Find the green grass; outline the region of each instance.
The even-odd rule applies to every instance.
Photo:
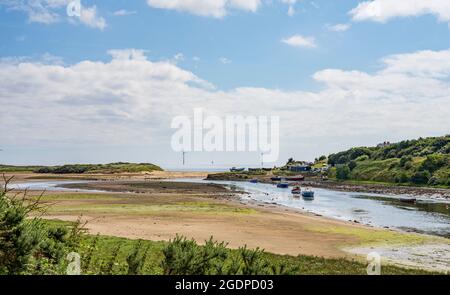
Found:
[[[58,212],[67,213],[92,213],[111,214],[134,215],[147,215],[171,212],[191,212],[207,214],[255,214],[258,212],[253,209],[243,208],[207,202],[179,202],[181,203],[167,204],[120,204],[116,203],[108,204],[85,204],[77,205],[79,204],[60,205],[57,203],[49,208],[47,212],[54,213]]]
[[[296,257],[285,255],[279,255],[268,253],[264,253],[265,259],[274,263],[283,263],[288,267],[297,269],[296,274],[311,275],[334,274],[332,275],[345,274],[351,274],[366,275],[366,264],[360,262],[355,260],[342,259],[328,259],[319,257],[300,255]],[[127,267],[126,260],[128,253],[137,245],[138,241],[121,238],[104,236],[99,236],[96,248],[92,256],[91,264],[86,273],[99,273],[101,269],[101,265],[111,258],[111,254],[120,244],[121,246],[114,268],[114,274],[126,274]],[[143,247],[149,247],[149,251],[143,268],[145,274],[157,275],[161,275],[163,271],[161,267],[161,263],[163,259],[162,250],[168,242],[143,241]],[[415,269],[409,269],[388,265],[382,266],[382,274],[396,275],[399,274],[431,274],[428,272]],[[83,240],[80,249],[81,255],[86,254],[86,250],[92,245],[95,238],[94,236],[86,236]]]
[[[102,265],[110,261],[114,250],[120,247],[113,269],[113,274],[122,275],[127,273],[127,266],[126,259],[130,252],[138,245],[139,241],[124,238],[105,236],[82,235],[82,239],[79,247],[76,251],[80,254],[82,261],[86,261],[90,256],[90,265],[81,269],[83,274],[96,274],[101,273]],[[361,261],[341,258],[334,259],[312,256],[303,255],[295,256],[264,253],[264,258],[273,264],[285,264],[286,268],[296,269],[295,274],[302,275],[366,275],[366,269],[367,265]],[[162,251],[169,242],[143,240],[141,242],[143,247],[149,249],[143,268],[143,273],[150,275],[163,275],[163,270],[161,264],[163,257]],[[405,268],[392,265],[382,265],[382,274],[387,275],[405,275],[438,274],[419,269]],[[55,226],[68,226],[74,223],[55,220],[47,220],[46,223]],[[238,251],[233,249],[228,249],[228,251]],[[375,240],[380,239],[379,235]],[[367,237],[367,239],[372,240],[372,238]],[[367,236],[364,232],[363,236]]]
[[[326,233],[347,235],[356,238],[358,242],[351,246],[364,246],[389,245],[415,245],[435,242],[446,243],[450,243],[447,239],[411,233],[402,233],[394,231],[384,230],[343,227],[338,226],[330,227],[331,226],[324,227],[320,227],[316,226],[309,229],[312,231]],[[350,245],[341,245],[345,247]]]
[[[20,166],[4,165],[0,165],[0,173],[31,173],[37,169],[39,169],[43,167],[44,166]]]
[[[47,194],[40,197],[40,200],[44,202],[53,201],[65,201],[86,200],[101,200],[108,201],[117,200],[118,198],[113,195],[109,194],[77,194],[75,193],[71,194],[67,193],[65,194]]]

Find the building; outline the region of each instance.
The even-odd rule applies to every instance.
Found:
[[[311,166],[305,165],[290,165],[292,166],[288,166],[288,170],[294,172],[307,172],[311,171]]]

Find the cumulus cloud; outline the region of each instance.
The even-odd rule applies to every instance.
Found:
[[[344,32],[348,30],[351,26],[350,24],[336,24],[334,25],[330,25],[329,24],[328,29],[335,32]]]
[[[51,24],[59,22],[66,17],[66,8],[73,0],[0,0],[0,6],[3,6],[10,10],[22,11],[27,14],[29,23],[30,22],[46,24]],[[106,27],[106,20],[102,17],[98,15],[96,6],[86,7],[81,6],[80,16],[74,16],[69,18],[70,22],[74,23],[78,22],[88,26],[102,30]]]
[[[446,22],[450,21],[450,1],[446,0],[397,0],[393,1],[389,0],[373,0],[371,1],[365,1],[358,4],[358,6],[351,10],[350,13],[354,21],[365,21],[367,20],[379,22],[385,22],[393,18],[400,17],[408,17],[419,16],[429,14],[437,16],[440,21]]]
[[[104,30],[106,26],[106,20],[102,17],[98,15],[96,6],[91,6],[93,7],[82,7],[81,12],[79,19],[81,23],[93,28],[98,28],[96,29]]]
[[[281,145],[297,142],[308,142],[312,141],[330,142],[330,138],[345,138],[354,142],[367,135],[381,140],[398,136],[411,137],[449,133],[450,117],[450,83],[450,63],[443,62],[450,54],[450,50],[438,51],[424,51],[388,56],[380,61],[381,69],[373,73],[335,69],[326,69],[316,72],[312,77],[324,87],[318,91],[285,91],[278,89],[243,87],[223,91],[212,88],[208,82],[168,61],[155,62],[148,59],[141,49],[109,50],[112,59],[106,62],[86,60],[70,65],[32,61],[24,59],[5,59],[0,62],[0,102],[2,109],[0,120],[0,145],[69,146],[76,144],[91,145],[100,144],[115,145],[135,143],[146,145],[157,145],[168,140],[173,133],[170,127],[171,117],[179,115],[191,115],[194,107],[203,107],[211,114],[276,115],[281,117]],[[312,153],[317,152],[317,147],[312,147]]]
[[[282,42],[286,44],[294,47],[313,48],[317,47],[315,40],[313,37],[305,37],[301,35],[293,35],[293,36],[281,40]]]
[[[125,16],[132,15],[137,13],[137,11],[131,11],[124,9],[120,9],[122,10],[118,10],[113,13],[114,16]]]
[[[165,9],[169,9],[188,12],[196,15],[213,17],[218,18],[222,18],[227,14],[229,9],[243,10],[246,11],[255,12],[261,4],[261,0],[210,0],[206,1],[202,0],[147,0],[148,5],[154,8]]]

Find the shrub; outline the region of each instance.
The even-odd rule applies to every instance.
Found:
[[[351,171],[355,168],[356,168],[357,165],[355,161],[353,160],[349,162],[348,167],[350,170]]]
[[[350,170],[348,166],[346,165],[342,165],[344,166],[337,167],[336,172],[336,178],[340,180],[345,180],[349,179],[350,175]]]
[[[399,183],[407,183],[409,180],[408,175],[407,177],[406,173],[401,173],[399,177],[398,175],[396,178],[396,182]]]
[[[360,157],[356,158],[356,161],[365,161],[369,159],[369,156],[367,155],[361,155],[363,156],[358,156]]]
[[[424,171],[426,170],[432,173],[440,168],[450,164],[449,157],[445,155],[438,154],[434,154],[432,155],[428,155],[425,160],[421,165],[419,169],[420,170]]]
[[[410,156],[403,156],[400,160],[400,164],[399,162],[400,167],[405,167],[406,163],[407,163],[412,161],[412,157]]]
[[[411,178],[411,182],[415,184],[427,184],[431,176],[430,172],[428,171],[417,171]]]
[[[27,198],[26,193],[8,196],[9,191],[7,187],[12,178],[8,179],[4,178],[4,186],[0,191],[0,274],[54,274],[61,273],[63,268],[65,255],[68,251],[67,243],[68,239],[68,232],[65,228],[51,227],[38,218],[30,218],[30,213],[38,213],[42,208],[39,197],[37,200]]]
[[[265,258],[263,249],[249,249],[245,246],[235,250],[231,250],[226,248],[227,243],[214,241],[212,237],[207,241],[204,246],[200,246],[193,240],[188,240],[184,237],[177,235],[163,250],[164,257],[162,263],[163,272],[167,275],[213,275],[217,274],[234,275],[257,275],[280,274],[293,274],[297,269],[288,267],[282,263],[274,263]]]

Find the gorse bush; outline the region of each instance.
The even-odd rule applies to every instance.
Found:
[[[40,218],[30,216],[33,214],[38,214],[42,208],[38,198],[33,200],[27,197],[26,193],[18,194],[7,196],[8,192],[7,184],[12,180],[4,178],[4,185],[0,191],[0,274],[57,274],[63,272],[65,261],[65,255],[69,251],[70,237],[68,229],[60,227],[51,227],[45,224]]]
[[[292,274],[297,270],[284,264],[271,262],[265,258],[263,249],[249,249],[245,246],[235,250],[226,249],[227,243],[214,241],[212,237],[202,246],[198,245],[193,239],[189,240],[184,237],[177,235],[163,250],[163,257],[162,266],[164,274],[169,275],[216,275],[220,274],[227,275],[247,275]]]

